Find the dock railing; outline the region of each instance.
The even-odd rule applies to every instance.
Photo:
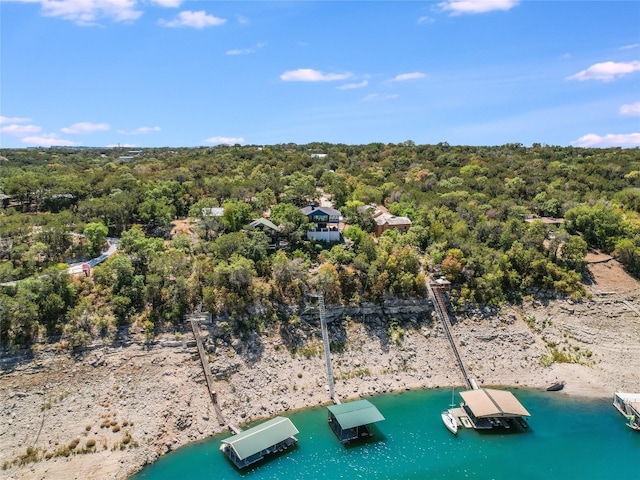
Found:
[[[441,321],[445,334],[448,339],[464,380],[470,389],[472,389],[473,385],[460,354],[456,343],[451,332],[451,326],[448,312],[441,287],[437,285],[435,287],[427,282],[427,288],[436,312]]]
[[[204,315],[209,321],[210,317],[210,314],[197,314],[187,316],[186,319],[191,325],[205,377],[207,388],[217,417],[220,424],[226,426],[235,434],[241,433],[241,429],[227,421],[222,412],[217,399],[217,394],[214,388],[214,381],[212,376],[207,354],[204,348],[200,334],[200,327],[198,322],[203,319]]]
[[[317,294],[309,294],[309,295],[318,299],[318,308],[321,326],[321,332],[324,348],[324,352],[326,368],[326,373],[330,397],[332,401],[337,404],[342,403],[335,393],[335,383],[332,368],[330,345],[328,334],[324,297],[323,293],[319,293]]]

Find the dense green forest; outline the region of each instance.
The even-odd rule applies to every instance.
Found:
[[[112,339],[118,327],[132,326],[149,338],[180,323],[185,314],[201,308],[215,314],[229,334],[240,335],[296,320],[291,307],[303,302],[306,292],[323,290],[327,304],[355,305],[393,298],[424,297],[426,277],[445,275],[451,282],[454,308],[515,302],[535,295],[586,296],[582,283],[589,248],[614,255],[633,276],[640,277],[640,149],[601,149],[511,144],[490,147],[419,145],[409,141],[398,144],[337,145],[324,143],[202,148],[148,148],[133,152],[123,148],[0,149],[0,327],[0,347],[15,348],[56,340],[78,348],[97,338]],[[328,245],[307,240],[308,219],[299,209],[318,200],[323,191],[345,218],[344,242]],[[370,204],[385,205],[392,214],[409,217],[413,224],[406,234],[391,230],[375,238],[371,213],[358,207]],[[111,237],[119,238],[118,253],[93,269],[91,277],[67,274],[67,265],[100,255]],[[270,237],[246,226],[253,220],[267,215],[280,229],[280,248],[272,248]],[[222,217],[203,215],[204,207],[224,207]],[[562,218],[565,222],[552,224],[535,219],[542,217]],[[190,228],[175,229],[176,220],[188,219]]]

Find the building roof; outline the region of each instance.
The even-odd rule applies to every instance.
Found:
[[[302,213],[308,216],[312,213],[319,212],[325,213],[330,216],[341,216],[341,212],[331,207],[319,206],[310,205],[301,209]]]
[[[619,392],[615,392],[615,395],[627,403],[640,403],[640,393],[631,393]]]
[[[230,445],[235,451],[241,460],[247,458],[268,448],[298,433],[300,433],[288,418],[278,416],[259,425],[251,428],[229,438],[222,440],[222,443]]]
[[[371,424],[385,419],[375,406],[367,400],[357,400],[359,401],[350,402],[342,404],[329,406],[328,409],[335,417],[342,429],[348,429],[358,426]]]
[[[406,217],[400,217],[393,215],[389,213],[382,213],[374,217],[376,224],[381,226],[386,224],[395,226],[400,225],[411,225],[412,223],[410,219]]]
[[[558,225],[564,223],[564,218],[544,217],[534,216],[536,215],[531,215],[531,216],[526,217],[525,222],[531,223],[535,221],[540,221],[545,224],[552,225]]]
[[[492,389],[479,389],[461,392],[460,393],[466,404],[477,418],[488,417],[501,417],[530,416],[530,414],[511,392]]]
[[[277,231],[280,229],[274,223],[267,219],[263,218],[260,218],[253,221],[248,225],[249,227],[254,228],[261,225],[268,228]]]
[[[224,208],[220,207],[203,207],[201,210],[201,216],[219,217],[223,216],[224,212]]]

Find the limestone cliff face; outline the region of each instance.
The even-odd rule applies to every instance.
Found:
[[[415,322],[421,319],[430,318],[434,310],[432,303],[429,299],[412,299],[408,300],[400,299],[387,299],[382,304],[372,303],[364,303],[358,306],[338,306],[326,305],[326,311],[327,321],[329,322],[347,317],[357,321],[367,322],[367,317],[384,318],[394,319],[398,321],[410,321]],[[300,316],[307,322],[319,322],[319,317],[318,312],[314,309]]]

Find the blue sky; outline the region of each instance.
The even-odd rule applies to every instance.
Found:
[[[498,145],[509,143],[590,146],[640,146],[640,1],[443,0],[439,1],[318,1],[42,0],[0,0],[0,147],[75,145],[147,147],[327,142],[352,144],[413,142],[421,144]]]

